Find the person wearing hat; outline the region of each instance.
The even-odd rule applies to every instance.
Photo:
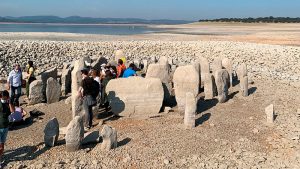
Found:
[[[14,69],[10,72],[7,81],[7,86],[9,91],[10,89],[10,100],[13,105],[15,103],[19,104],[19,97],[21,96],[22,80],[22,72],[19,64],[15,64],[15,65]]]

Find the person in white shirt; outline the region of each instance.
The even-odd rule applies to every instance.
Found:
[[[21,96],[22,80],[22,72],[19,64],[15,64],[15,68],[10,72],[7,81],[7,87],[9,91],[10,89],[10,102],[13,104],[19,104],[19,97]]]

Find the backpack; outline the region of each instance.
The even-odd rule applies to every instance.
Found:
[[[92,93],[91,94],[94,99],[96,99],[100,92],[100,84],[95,80],[93,80],[92,85]]]

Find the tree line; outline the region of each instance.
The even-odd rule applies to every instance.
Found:
[[[251,18],[253,17],[245,18],[227,18],[211,19],[199,20],[199,22],[233,22],[250,23],[300,23],[300,17],[295,18],[287,17],[275,17],[271,16],[269,17],[265,17]]]

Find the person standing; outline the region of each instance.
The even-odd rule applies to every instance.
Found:
[[[93,96],[95,91],[92,89],[94,89],[93,87],[94,79],[88,76],[88,72],[90,72],[86,69],[82,69],[84,70],[81,70],[82,78],[82,82],[77,95],[83,99],[83,107],[85,114],[85,121],[86,123],[85,125],[89,130],[92,126],[93,113],[92,109],[96,104],[96,100]],[[98,96],[98,93],[97,94]]]
[[[9,92],[6,90],[0,94],[1,101],[0,104],[0,160],[2,160],[2,158],[4,151],[4,147],[6,140],[8,132],[9,119],[8,119],[11,112],[14,112],[14,107],[9,101]],[[2,168],[1,163],[0,161],[0,168]]]
[[[26,83],[26,94],[28,98],[29,94],[29,87],[32,81],[33,82],[35,80],[36,80],[34,73],[35,69],[34,71],[33,61],[28,61],[27,68],[27,70],[26,74],[27,72]]]
[[[13,105],[15,103],[19,104],[19,97],[21,96],[22,80],[22,72],[19,64],[15,64],[15,67],[9,74],[7,81],[8,90],[10,90],[10,101]]]

